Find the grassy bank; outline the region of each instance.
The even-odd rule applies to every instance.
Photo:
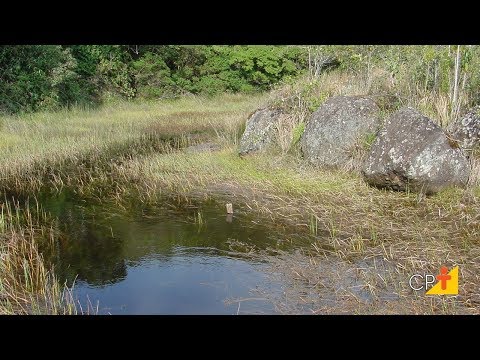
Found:
[[[191,98],[142,104],[122,103],[94,111],[79,110],[49,114],[41,113],[20,118],[8,117],[1,118],[0,151],[3,161],[0,167],[0,187],[11,192],[34,193],[44,186],[53,190],[67,185],[87,198],[114,199],[120,204],[131,200],[154,203],[165,195],[185,199],[211,197],[232,201],[236,209],[258,213],[272,221],[294,227],[299,235],[312,236],[315,240],[310,248],[294,253],[279,253],[274,257],[259,252],[271,265],[275,276],[281,276],[290,291],[288,305],[284,299],[272,298],[281,312],[297,312],[306,307],[313,312],[382,313],[438,313],[479,312],[480,262],[480,188],[473,184],[466,190],[450,189],[430,197],[371,188],[355,173],[314,168],[300,159],[293,140],[295,131],[310,111],[302,91],[283,89],[264,97],[226,95],[209,99]],[[287,145],[263,154],[241,158],[236,154],[236,146],[247,116],[263,103],[281,101],[283,92],[292,111],[292,126],[279,136],[285,136]],[[445,299],[416,296],[408,287],[408,277],[420,271],[436,274],[441,265],[459,265],[461,274],[460,296]],[[24,224],[5,234],[3,244],[30,244],[27,250],[18,253],[15,259],[34,258],[37,264],[43,264],[36,243],[40,236],[38,230],[23,233],[25,241],[19,241],[15,234],[29,227]],[[218,143],[220,150],[212,152],[184,151],[182,147],[208,140]],[[363,91],[360,87],[353,91],[333,85],[335,74],[311,93],[319,95],[328,84],[339,93],[351,94]],[[58,286],[58,281],[37,287],[7,290],[7,294],[39,293],[38,288]],[[3,269],[2,279],[21,279],[22,267]],[[3,246],[2,257],[16,254],[15,249]],[[31,229],[39,228],[45,222],[40,219],[32,223]],[[12,218],[6,217],[4,228],[12,228]],[[350,274],[351,282],[341,280],[344,274]],[[51,273],[43,266],[40,274]],[[333,302],[325,306],[325,297]]]
[[[117,188],[126,188],[125,184],[119,183],[112,187],[112,171],[122,167],[122,163],[154,152],[169,153],[176,149],[213,137],[220,143],[235,142],[243,129],[237,125],[263,100],[259,97],[231,95],[212,100],[193,97],[152,103],[115,103],[98,110],[84,110],[80,109],[50,113],[39,113],[23,116],[5,116],[0,118],[0,154],[3,160],[0,166],[0,187],[3,199],[14,200],[18,196],[35,198],[35,194],[41,190],[57,191],[66,185],[80,192],[86,189],[96,189],[84,195],[92,197],[100,197],[102,188],[109,194]],[[49,223],[48,214],[32,215],[27,207],[20,204],[14,205],[14,211],[6,200],[2,202],[0,254],[2,258],[0,272],[0,313],[94,313],[94,309],[78,309],[68,292],[64,292],[61,279],[56,279],[53,268],[44,261],[42,250],[48,251],[48,246],[58,241],[56,233]]]
[[[71,178],[79,177],[94,168],[96,164],[103,165],[120,156],[132,157],[153,151],[160,151],[171,146],[178,146],[201,140],[207,136],[215,136],[226,142],[233,141],[241,130],[236,127],[247,114],[255,109],[261,99],[252,96],[233,95],[216,98],[215,101],[193,97],[178,100],[147,103],[118,103],[107,106],[99,110],[83,110],[79,109],[52,113],[37,113],[20,117],[0,117],[0,154],[3,160],[0,166],[0,185],[11,190],[37,190],[46,181],[60,185]]]
[[[389,311],[422,313],[439,312],[459,312],[458,305],[478,312],[480,299],[475,289],[480,285],[478,254],[480,250],[480,192],[477,186],[466,190],[450,189],[428,198],[415,194],[392,192],[369,187],[358,175],[337,171],[321,171],[306,164],[294,157],[270,154],[239,158],[232,146],[217,153],[191,153],[157,154],[131,161],[116,172],[115,181],[134,184],[136,197],[146,202],[155,202],[160,194],[176,194],[185,199],[212,196],[232,202],[244,211],[258,212],[276,222],[286,223],[296,228],[299,234],[314,235],[316,240],[311,249],[295,261],[301,271],[292,272],[290,255],[283,254],[284,262],[272,262],[283,269],[284,274],[308,289],[320,281],[318,267],[322,260],[310,261],[319,257],[339,260],[345,270],[362,272],[362,276],[355,282],[355,286],[367,289],[374,299],[388,303],[392,296],[401,298]],[[442,265],[460,265],[462,280],[460,297],[447,300],[448,308],[435,299],[416,299],[408,285],[408,277],[419,271],[436,273]],[[359,312],[384,312],[388,308],[366,306],[346,288],[347,300],[357,302]],[[379,277],[375,263],[385,268]],[[346,311],[337,305],[329,310]],[[129,189],[118,200],[128,197]],[[348,311],[354,311],[350,303]],[[334,272],[325,277],[331,278]],[[412,306],[407,305],[412,300]]]

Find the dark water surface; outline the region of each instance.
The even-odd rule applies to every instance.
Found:
[[[99,314],[204,314],[275,313],[273,306],[254,290],[267,288],[279,290],[282,286],[269,277],[266,265],[248,256],[248,252],[252,247],[264,249],[268,247],[286,249],[290,247],[289,234],[292,229],[283,228],[259,219],[241,209],[235,209],[234,217],[228,217],[225,212],[225,203],[212,201],[180,206],[167,203],[148,208],[138,205],[127,210],[111,205],[89,205],[83,200],[67,192],[56,195],[40,196],[39,201],[43,208],[57,219],[62,232],[66,234],[58,243],[53,259],[58,277],[66,280],[69,285],[75,284],[75,293],[83,307],[89,302],[95,306],[99,303]]]

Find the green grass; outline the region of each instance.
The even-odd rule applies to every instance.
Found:
[[[240,135],[236,133],[237,128],[248,112],[253,110],[261,100],[257,97],[236,95],[225,95],[215,100],[196,98],[183,98],[179,100],[145,104],[131,103],[119,103],[96,110],[75,110],[52,113],[37,113],[21,117],[0,117],[0,155],[2,159],[0,166],[0,181],[13,187],[30,184],[34,187],[39,184],[27,181],[33,171],[35,178],[40,178],[38,172],[49,173],[48,166],[58,169],[66,163],[78,163],[87,158],[109,152],[110,148],[123,144],[140,143],[144,141],[145,136],[154,136],[160,139],[183,136],[190,140],[203,134],[214,135],[224,141],[232,141]]]
[[[159,182],[164,188],[168,188],[172,191],[183,191],[187,192],[206,185],[234,184],[247,188],[260,184],[274,192],[284,193],[299,196],[318,193],[328,190],[342,190],[352,185],[357,179],[346,173],[320,172],[305,164],[306,168],[300,170],[298,160],[290,156],[274,158],[270,155],[261,155],[244,158],[239,157],[234,147],[228,147],[218,152],[193,154],[182,152],[167,154],[154,154],[141,159],[135,159],[127,164],[119,171],[118,178],[138,178],[143,177],[144,181]]]

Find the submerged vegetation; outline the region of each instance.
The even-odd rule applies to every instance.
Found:
[[[350,163],[348,169],[326,170],[309,165],[300,158],[298,144],[308,116],[329,97],[338,94],[348,95],[375,94],[385,116],[402,105],[415,105],[444,127],[466,107],[478,101],[473,85],[478,79],[471,69],[476,63],[477,47],[452,48],[442,47],[408,47],[402,50],[392,47],[363,48],[356,53],[345,48],[310,47],[294,50],[311,56],[301,66],[308,72],[294,82],[285,81],[267,93],[185,97],[152,101],[115,101],[94,109],[75,107],[54,112],[46,111],[20,115],[3,115],[0,119],[0,187],[5,195],[0,218],[0,313],[73,313],[96,312],[79,310],[68,289],[62,290],[62,279],[56,279],[52,265],[41,256],[58,240],[59,229],[40,208],[33,214],[28,206],[10,205],[9,195],[32,196],[42,190],[54,192],[66,187],[90,201],[111,201],[125,208],[130,201],[153,205],[165,196],[187,202],[197,199],[214,198],[234,203],[234,207],[253,212],[272,222],[293,227],[299,236],[312,237],[311,246],[290,253],[275,249],[248,252],[252,257],[260,257],[271,265],[274,276],[281,276],[287,287],[288,303],[281,298],[271,298],[279,312],[346,313],[479,313],[480,299],[477,289],[480,284],[480,197],[478,156],[470,158],[474,168],[468,189],[450,188],[428,198],[420,194],[393,192],[369,187],[358,174],[345,171],[358,166]],[[239,50],[249,51],[251,56],[255,49],[210,47],[196,49],[173,47],[161,50],[192,52],[205,62],[180,68],[194,74],[209,65],[222,68],[184,86],[189,92],[202,86],[220,92],[228,88],[225,82],[233,81],[224,65],[213,63],[213,59],[226,59],[240,79],[260,83],[262,91],[284,79],[283,72],[296,75],[289,55],[273,54],[285,59],[278,69],[279,59],[252,74],[248,57]],[[256,109],[273,103],[288,110],[289,122],[277,131],[277,147],[253,156],[238,157],[237,146],[248,116]],[[185,75],[179,70],[174,74],[162,51],[150,49],[130,64],[136,73],[137,93],[159,96],[155,91],[177,88]],[[441,265],[459,265],[461,274],[460,295],[443,299],[419,297],[408,287],[408,277],[418,271],[436,273]],[[214,151],[184,151],[187,146],[212,141],[220,148]],[[141,73],[149,67],[169,72],[171,78],[156,79]],[[371,133],[352,151],[365,152],[376,137]],[[415,60],[417,77],[408,68],[418,56],[430,59],[426,70]],[[200,229],[209,225],[201,211],[196,211],[193,220]],[[113,77],[111,70],[120,65],[102,62],[119,86],[126,86],[121,77]],[[238,88],[244,90],[247,85],[239,83]],[[341,59],[336,66],[331,58]],[[73,52],[87,49],[71,48]]]

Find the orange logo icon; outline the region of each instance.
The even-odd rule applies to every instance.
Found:
[[[449,273],[447,267],[443,266],[440,270],[440,274],[435,277],[438,281],[430,290],[426,292],[426,295],[458,295],[458,266],[453,268]]]

